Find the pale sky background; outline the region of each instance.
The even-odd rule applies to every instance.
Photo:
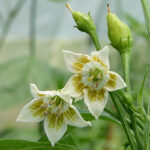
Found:
[[[38,2],[37,18],[36,22],[37,26],[37,37],[40,38],[48,38],[52,37],[53,38],[57,37],[62,38],[69,38],[76,37],[74,38],[85,36],[85,35],[81,33],[74,28],[73,27],[75,24],[73,19],[69,11],[66,9],[65,4],[66,2],[70,3],[70,4],[74,10],[77,10],[82,12],[85,13],[91,12],[91,15],[98,26],[99,36],[105,38],[107,33],[106,20],[107,10],[107,6],[106,8],[107,3],[110,3],[112,11],[112,12],[117,13],[118,16],[121,16],[120,11],[126,12],[137,18],[143,22],[144,21],[144,17],[142,11],[140,0],[71,0],[60,2],[60,3],[48,0],[37,0]],[[27,38],[29,35],[29,20],[30,8],[31,0],[26,0],[21,10],[15,19],[13,23],[9,32],[8,37],[19,38]],[[0,32],[2,29],[2,25],[7,18],[8,10],[14,6],[17,1],[18,0],[0,0],[0,11],[2,18],[0,24]]]

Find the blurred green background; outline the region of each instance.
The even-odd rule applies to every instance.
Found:
[[[109,2],[114,13],[115,13],[130,26],[134,39],[134,47],[132,52],[131,69],[131,81],[132,93],[135,99],[134,100],[136,103],[136,95],[138,91],[146,68],[150,66],[149,56],[150,46],[141,6],[140,1],[134,0],[115,0],[111,1],[101,0],[72,0],[68,1],[64,0],[0,0],[0,81],[0,138],[23,139],[35,141],[42,135],[41,125],[32,123],[16,123],[16,118],[22,107],[32,99],[29,89],[29,83],[36,83],[40,90],[59,89],[63,87],[71,75],[67,70],[63,58],[62,49],[70,50],[75,52],[88,53],[95,49],[89,37],[85,34],[80,32],[73,27],[75,24],[69,12],[65,7],[65,3],[69,2],[74,10],[77,10],[86,13],[91,10],[91,15],[95,21],[101,42],[103,47],[108,44],[106,20],[107,10],[106,6]],[[82,150],[116,150],[120,145],[127,143],[122,128],[110,122],[102,120],[92,121],[93,127],[72,130],[73,137]],[[111,69],[122,75],[122,67],[120,58],[118,52],[110,46],[110,55]],[[149,76],[145,87],[144,96],[145,101],[148,101],[150,85]],[[82,101],[75,104],[85,110],[87,110]],[[110,100],[107,106],[113,110],[113,106]]]

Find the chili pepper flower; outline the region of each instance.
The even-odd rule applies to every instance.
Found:
[[[53,146],[57,141],[61,139],[61,138],[65,133],[67,129],[67,124],[74,126],[79,127],[91,126],[91,123],[84,120],[83,119],[78,111],[72,104],[72,100],[69,95],[65,94],[64,94],[60,91],[39,91],[36,86],[37,85],[31,84],[30,89],[32,94],[34,98],[32,101],[25,105],[23,109],[21,111],[17,119],[17,121],[26,122],[39,122],[43,120],[44,120],[44,128],[47,136]]]
[[[80,99],[84,98],[84,101],[87,106],[89,110],[96,119],[99,117],[105,106],[107,102],[108,98],[108,91],[112,91],[124,88],[126,85],[122,78],[116,73],[111,71],[109,71],[110,67],[108,55],[109,53],[109,49],[106,45],[102,50],[98,51],[95,51],[91,52],[91,55],[80,54],[69,51],[63,50],[65,62],[67,67],[70,72],[74,73],[74,74],[69,80],[65,87],[64,86],[63,92],[70,94],[71,96],[76,98],[76,100],[80,100]]]

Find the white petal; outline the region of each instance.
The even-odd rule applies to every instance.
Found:
[[[16,121],[19,122],[39,122],[43,120],[43,117],[38,116],[34,116],[30,108],[31,105],[36,101],[38,100],[36,99],[34,100],[33,100],[29,103],[25,105],[18,116]]]
[[[79,72],[81,72],[82,68],[83,68],[84,64],[88,63],[90,60],[89,61],[89,57],[88,55],[80,54],[65,50],[63,50],[64,56],[65,61],[68,69],[69,71],[74,73]]]
[[[35,84],[30,84],[30,88],[31,94],[32,94],[34,98],[39,98],[44,97],[44,98],[52,96],[50,97],[52,97],[56,95],[56,91],[39,91],[39,90]]]
[[[56,145],[54,144],[59,141],[65,133],[67,129],[67,124],[64,122],[61,127],[58,128],[50,126],[49,123],[50,123],[47,118],[46,120],[45,118],[44,123],[44,129],[48,138],[52,145],[52,146]]]
[[[89,121],[85,121],[82,117],[78,111],[75,107],[71,105],[68,110],[64,113],[65,115],[66,120],[68,124],[74,126],[78,127],[82,127],[91,126],[91,123]]]
[[[121,76],[114,72],[110,71],[109,70],[109,74],[110,78],[106,84],[105,87],[108,91],[112,91],[124,88],[126,87],[126,83],[124,81],[121,77]]]
[[[55,95],[57,95],[61,98],[66,102],[70,104],[72,103],[72,100],[70,94],[64,93],[62,89],[61,91],[57,91],[57,94]]]
[[[91,52],[91,56],[98,56],[99,59],[106,65],[108,70],[109,70],[110,67],[108,53],[109,55],[109,50],[108,46],[105,46],[102,50],[98,51]]]
[[[97,119],[98,119],[104,108],[108,100],[108,92],[106,91],[105,90],[104,97],[102,96],[101,98],[100,94],[93,95],[94,97],[95,95],[94,100],[89,97],[88,89],[85,89],[84,92],[84,99],[85,103],[88,107],[89,110],[93,116]]]
[[[65,86],[62,90],[62,92],[70,95],[73,97],[78,98],[78,97],[83,98],[82,94],[83,90],[83,86],[84,88],[83,83],[80,83],[80,81],[76,83],[74,82],[74,78],[78,77],[76,76],[78,75],[75,75],[71,77]]]

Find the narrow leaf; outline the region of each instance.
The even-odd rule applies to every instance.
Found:
[[[144,112],[143,101],[143,92],[146,78],[148,74],[149,70],[150,69],[147,69],[144,76],[141,86],[138,96],[138,103],[142,111]]]
[[[143,6],[143,11],[145,18],[145,20],[148,32],[149,37],[150,39],[150,7],[148,1],[149,0],[141,0],[142,8]]]
[[[64,144],[56,144],[55,147],[53,147],[49,144],[51,143],[45,142],[36,142],[21,140],[14,140],[7,139],[3,140],[0,140],[0,150],[79,150],[79,148],[72,146]]]

